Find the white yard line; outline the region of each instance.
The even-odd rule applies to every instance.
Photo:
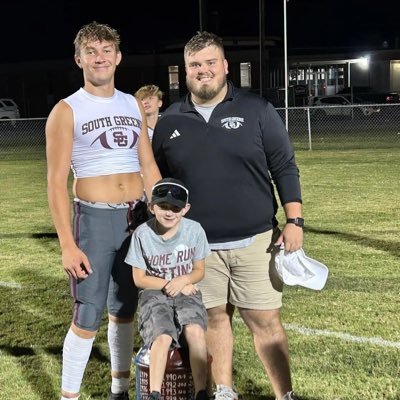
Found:
[[[18,283],[14,282],[10,282],[0,281],[0,287],[4,287],[13,288],[21,289],[23,287]]]
[[[334,337],[345,341],[361,343],[377,345],[385,347],[389,347],[400,348],[400,342],[389,341],[379,337],[366,337],[356,336],[343,332],[338,332],[327,330],[313,329],[300,326],[293,324],[284,324],[285,329],[289,331],[293,331],[307,336],[321,336]],[[0,281],[0,287],[4,287],[21,289],[23,287],[18,283],[14,282],[10,282]],[[234,317],[234,321],[243,323],[242,319],[239,317]]]
[[[397,342],[386,340],[380,337],[368,337],[356,336],[343,332],[330,331],[330,330],[313,329],[300,326],[293,324],[284,324],[285,329],[288,331],[293,331],[306,336],[319,336],[334,337],[340,339],[344,341],[353,342],[376,345],[386,347],[400,348],[400,342]],[[240,317],[234,316],[235,323],[236,322],[244,323]]]
[[[386,347],[391,347],[400,348],[400,342],[389,341],[379,337],[364,337],[356,336],[346,333],[342,332],[338,332],[326,330],[313,329],[307,328],[292,324],[284,324],[286,330],[294,331],[304,335],[311,336],[328,336],[333,337],[347,341],[361,343],[372,344],[381,346]]]

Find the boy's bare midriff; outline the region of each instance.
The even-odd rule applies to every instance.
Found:
[[[75,196],[82,200],[96,202],[100,202],[119,203],[132,201],[142,198],[144,191],[143,181],[140,172],[134,173],[125,173],[86,178],[79,178],[74,181],[73,191]]]

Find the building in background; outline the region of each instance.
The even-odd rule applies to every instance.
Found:
[[[377,92],[391,91],[400,92],[400,49],[390,49],[374,50],[370,52],[351,50],[333,54],[326,50],[319,54],[295,53],[291,50],[288,60],[288,106],[303,106],[308,104],[309,98],[320,95],[332,95],[348,87],[368,87]],[[77,68],[71,56],[68,60],[52,60],[24,63],[16,63],[0,64],[0,97],[13,98],[19,106],[22,118],[46,117],[55,103],[80,87],[82,83],[81,71]],[[235,38],[224,38],[226,54],[229,64],[229,78],[239,87],[260,93],[260,82],[263,82],[262,94],[276,106],[284,106],[285,75],[283,55],[281,51],[281,39],[277,37],[266,38],[263,54],[264,62],[260,63],[260,52],[258,39],[249,37]],[[157,84],[165,93],[164,108],[186,93],[185,76],[183,57],[183,43],[169,43],[156,52],[136,54],[124,54],[122,62],[116,74],[116,86],[123,91],[134,93],[137,88],[149,82]],[[266,65],[262,72],[260,65]]]

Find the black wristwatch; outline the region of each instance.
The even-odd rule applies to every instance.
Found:
[[[295,217],[297,218],[287,218],[286,223],[292,223],[299,227],[303,228],[304,226],[304,219],[300,217]]]

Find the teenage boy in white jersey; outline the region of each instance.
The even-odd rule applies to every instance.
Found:
[[[144,189],[149,193],[152,187],[161,177],[155,163],[148,136],[146,120],[141,103],[131,95],[115,90],[114,75],[122,57],[119,46],[120,38],[116,30],[104,24],[93,22],[82,27],[74,40],[76,65],[83,70],[84,86],[67,98],[55,105],[48,118],[46,126],[46,148],[48,172],[48,199],[51,213],[58,236],[62,253],[62,265],[70,280],[71,293],[74,303],[72,322],[64,342],[61,390],[61,400],[78,399],[83,376],[106,305],[109,317],[108,330],[112,381],[109,399],[129,400],[128,389],[133,346],[133,319],[137,303],[135,299],[136,287],[119,251],[122,243],[129,233],[127,218],[138,199],[143,199]],[[70,198],[68,183],[70,167],[74,174],[73,194],[75,198],[73,206],[73,230],[71,225]]]

